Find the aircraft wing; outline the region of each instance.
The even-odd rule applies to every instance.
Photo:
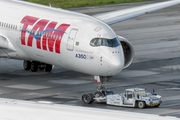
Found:
[[[100,14],[94,15],[93,17],[100,19],[100,20],[105,22],[107,24],[111,24],[121,21],[131,18],[141,15],[152,12],[158,10],[168,7],[175,5],[180,4],[180,0],[172,0],[168,1],[162,2],[146,5],[141,6],[127,9],[114,11]]]
[[[10,41],[4,36],[2,35],[0,35],[0,50],[6,50],[6,52],[12,52],[16,51],[14,47]],[[0,53],[1,54],[1,51]],[[0,56],[1,56],[2,55],[0,55]]]
[[[8,47],[8,43],[7,39],[3,36],[0,35],[0,49],[7,49]]]

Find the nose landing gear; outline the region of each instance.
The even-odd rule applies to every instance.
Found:
[[[97,97],[101,96],[105,96],[110,94],[114,94],[114,92],[110,90],[107,90],[104,85],[103,82],[106,81],[112,81],[112,76],[105,76],[107,77],[99,76],[94,76],[95,80],[95,81],[99,83],[99,85],[96,92],[95,91],[95,96],[99,96]]]
[[[82,100],[85,104],[89,104],[94,103],[92,102],[96,99],[94,98],[101,97],[105,97],[107,95],[113,94],[115,93],[111,90],[107,90],[104,85],[103,82],[106,81],[112,81],[112,76],[105,77],[99,76],[94,76],[95,81],[99,83],[99,87],[98,85],[97,90],[94,94],[92,93],[87,93],[82,96]]]

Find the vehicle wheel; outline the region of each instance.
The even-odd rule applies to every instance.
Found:
[[[33,72],[37,72],[38,70],[38,62],[34,61],[32,62],[31,63],[31,71]]]
[[[82,101],[86,104],[92,104],[94,100],[93,97],[94,99],[94,95],[91,93],[86,93],[88,94],[84,94],[82,97]]]
[[[142,109],[145,107],[145,102],[141,101],[138,102],[138,107]]]
[[[26,70],[30,70],[31,68],[31,61],[28,61],[24,60],[23,65],[24,69]]]
[[[99,97],[104,96],[102,92],[98,91],[97,91],[93,94],[97,97]]]
[[[47,72],[51,72],[52,68],[52,65],[46,64],[45,67],[45,71]]]

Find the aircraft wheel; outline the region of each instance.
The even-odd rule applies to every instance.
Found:
[[[92,104],[94,100],[93,97],[94,99],[94,95],[91,93],[86,93],[88,94],[84,94],[82,97],[82,101],[86,104]]]
[[[44,70],[46,68],[44,67],[39,67],[39,70]]]
[[[37,72],[38,70],[38,62],[34,61],[32,62],[31,63],[31,71],[33,72]]]
[[[52,70],[52,65],[46,64],[45,67],[45,71],[47,72],[51,72]]]
[[[39,70],[44,70],[45,68],[45,66],[46,64],[39,62],[39,65],[38,66]]]
[[[24,60],[23,64],[24,70],[30,70],[31,68],[31,61],[28,61]]]
[[[141,101],[138,102],[138,107],[142,109],[145,107],[145,102]]]

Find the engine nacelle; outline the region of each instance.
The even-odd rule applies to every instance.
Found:
[[[125,69],[130,66],[133,61],[134,55],[134,50],[131,43],[126,39],[120,36],[118,36],[118,37],[120,41],[124,52],[124,56],[125,62],[124,69]]]

